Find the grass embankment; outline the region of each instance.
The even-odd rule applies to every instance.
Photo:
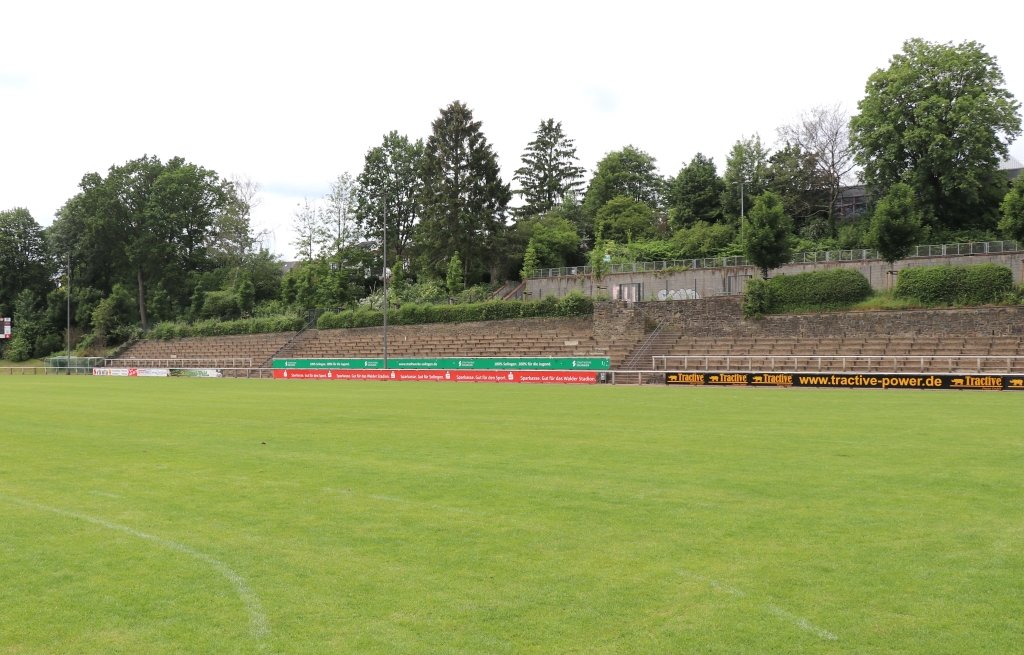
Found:
[[[238,380],[30,378],[0,378],[5,430],[0,431],[0,653],[618,653],[1006,653],[1018,651],[1024,631],[1024,535],[1020,524],[1024,495],[1021,397],[1007,392],[904,392],[279,382]]]

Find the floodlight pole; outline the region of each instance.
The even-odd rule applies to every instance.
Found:
[[[388,307],[388,280],[387,257],[387,236],[386,221],[387,217],[385,200],[382,213],[383,218],[382,222],[383,238],[382,254],[383,264],[383,269],[382,273],[383,281],[383,358],[384,370],[388,369],[388,349],[387,329]]]
[[[71,280],[70,257],[70,251],[67,252],[67,286],[66,291],[67,295],[66,318],[66,375],[70,375],[71,356],[70,343],[71,309]]]

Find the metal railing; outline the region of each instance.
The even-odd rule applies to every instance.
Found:
[[[253,358],[197,358],[176,357],[172,358],[148,359],[131,358],[104,359],[103,367],[126,368],[161,368],[184,369],[230,369],[253,368]]]
[[[610,264],[603,268],[602,274],[635,273],[751,266],[743,256],[705,258]],[[1012,240],[1001,241],[973,242],[917,246],[905,259],[942,256],[967,256],[1021,252],[1024,248],[1021,243]],[[795,253],[788,263],[818,263],[863,261],[881,259],[874,249],[852,249]],[[532,278],[590,276],[595,270],[589,266],[540,269]]]
[[[723,355],[706,354],[702,355],[652,355],[652,368],[657,371],[676,370],[754,372],[795,371],[871,372],[916,372],[923,373],[939,371],[951,373],[1024,373],[1024,356],[940,355]]]

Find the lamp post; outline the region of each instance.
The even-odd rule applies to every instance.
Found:
[[[383,362],[385,372],[388,368],[388,341],[387,337],[388,299],[388,280],[387,255],[386,202],[382,204],[383,209],[382,212],[383,218],[382,222],[383,240],[382,252],[383,266],[382,274],[383,280]]]
[[[70,339],[71,313],[71,280],[70,257],[70,250],[67,254],[67,269],[66,267],[67,278],[66,295],[67,293],[66,318],[66,375],[70,375],[71,360]]]

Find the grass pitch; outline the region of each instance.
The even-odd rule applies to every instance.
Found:
[[[1024,394],[1003,393],[579,387],[156,379],[0,378],[0,653],[588,653],[1012,653],[1024,648]]]

